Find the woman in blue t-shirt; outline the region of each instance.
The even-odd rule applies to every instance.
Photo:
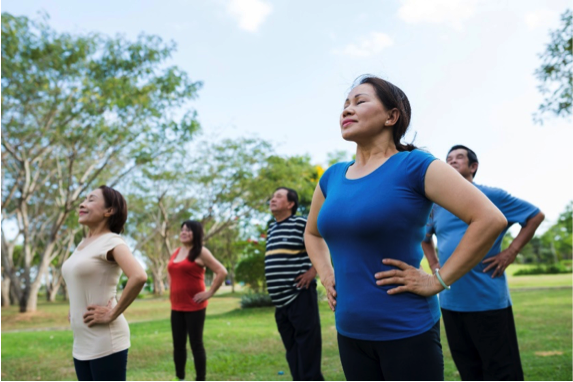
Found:
[[[361,78],[346,98],[340,120],[342,138],[357,144],[355,161],[333,165],[323,175],[314,193],[305,234],[306,248],[326,290],[329,304],[335,313],[340,356],[345,375],[348,380],[443,380],[443,359],[440,342],[439,325],[440,312],[436,294],[450,285],[471,269],[482,259],[506,225],[506,220],[496,207],[480,192],[448,165],[410,144],[400,143],[410,123],[411,111],[408,99],[399,88],[384,80],[370,76]],[[466,234],[451,258],[432,276],[419,269],[423,253],[421,247],[425,227],[433,201],[439,204],[469,224]]]

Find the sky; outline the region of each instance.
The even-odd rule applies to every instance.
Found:
[[[177,44],[177,50],[169,63],[185,70],[193,80],[203,81],[203,86],[192,105],[197,111],[204,139],[246,137],[256,137],[271,141],[281,155],[310,155],[313,163],[326,165],[328,153],[343,149],[352,156],[356,145],[341,138],[339,120],[345,98],[354,80],[362,74],[374,74],[397,85],[406,93],[412,106],[412,121],[406,138],[443,160],[453,144],[465,144],[476,152],[481,163],[475,183],[501,188],[540,207],[547,216],[541,232],[555,222],[573,196],[573,162],[570,152],[573,141],[573,127],[570,120],[548,117],[543,126],[532,123],[532,115],[542,100],[534,74],[541,62],[538,56],[549,41],[549,30],[559,27],[559,16],[570,3],[564,0],[356,0],[352,1],[300,0],[211,0],[113,1],[81,2],[70,0],[3,0],[2,11],[37,19],[39,11],[49,13],[50,25],[59,31],[78,33],[97,32],[108,35],[121,34],[132,40],[141,33],[154,34]]]

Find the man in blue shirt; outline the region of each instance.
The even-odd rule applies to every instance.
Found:
[[[444,290],[439,297],[446,332],[452,356],[463,380],[524,380],[523,376],[508,285],[504,271],[515,259],[518,253],[532,237],[544,218],[544,214],[536,207],[525,201],[514,197],[501,189],[483,186],[473,183],[479,164],[475,153],[470,149],[459,144],[450,149],[446,161],[465,178],[480,190],[498,207],[508,221],[507,229],[502,232],[483,261],[455,283],[450,290]],[[422,247],[432,270],[438,269],[440,264],[444,264],[455,250],[467,228],[466,224],[454,215],[435,204],[428,222],[426,234]],[[508,228],[514,223],[518,223],[523,227],[507,249],[501,251],[501,242]],[[437,237],[439,260],[432,239],[434,233]]]

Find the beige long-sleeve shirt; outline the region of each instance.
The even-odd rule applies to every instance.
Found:
[[[79,360],[89,360],[103,357],[126,349],[130,347],[130,333],[128,324],[123,314],[109,324],[99,324],[89,327],[83,321],[83,316],[87,311],[87,306],[93,304],[106,306],[110,300],[112,308],[117,304],[116,295],[117,286],[122,270],[116,262],[107,260],[107,253],[117,246],[125,243],[121,237],[114,233],[107,233],[99,237],[80,250],[82,242],[62,267],[62,273],[68,289],[70,305],[70,322],[74,334],[73,357]]]

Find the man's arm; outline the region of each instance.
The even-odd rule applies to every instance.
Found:
[[[436,252],[434,244],[432,239],[432,235],[427,234],[426,239],[422,241],[421,245],[425,256],[428,261],[432,274],[437,268],[440,268],[439,260]]]
[[[297,288],[303,288],[308,289],[311,283],[315,278],[317,274],[316,269],[311,264],[311,267],[304,273],[296,277],[295,281],[297,281]],[[303,242],[305,241],[304,234],[304,232],[306,228],[306,223],[302,233],[302,238]]]
[[[546,216],[540,211],[539,213],[527,220],[526,224],[521,229],[519,233],[507,249],[503,250],[497,255],[489,258],[483,261],[484,264],[490,263],[483,271],[485,273],[494,268],[492,278],[502,275],[505,270],[515,259],[520,250],[529,242],[534,235],[537,229]]]

